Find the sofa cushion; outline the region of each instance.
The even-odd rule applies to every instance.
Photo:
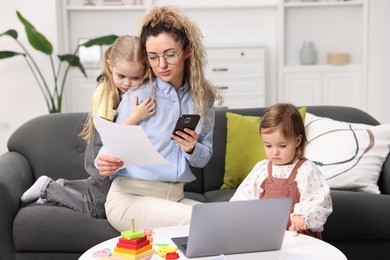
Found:
[[[204,196],[205,196],[208,202],[216,202],[229,201],[232,196],[233,196],[236,190],[237,189],[225,189],[221,190],[216,190],[205,192]]]
[[[238,187],[257,162],[266,159],[263,142],[259,133],[259,124],[262,117],[256,116],[244,116],[236,113],[226,112],[227,124],[226,152],[225,159],[225,172],[223,182],[224,182],[220,189],[233,189]],[[305,118],[306,108],[302,106],[299,110],[303,119]]]
[[[259,129],[260,117],[256,116],[245,116],[229,112],[226,113],[227,123],[227,137],[226,144],[225,167],[224,183],[220,189],[229,189],[236,188],[241,183],[257,162],[266,158],[263,143],[259,133]]]
[[[306,121],[306,128],[308,143],[306,149],[305,156],[316,163],[320,170],[325,176],[331,188],[353,190],[380,194],[379,188],[377,184],[383,164],[388,155],[390,148],[390,125],[381,125],[375,126],[363,124],[350,123],[331,119],[326,117],[319,117],[307,112]]]
[[[202,185],[204,189],[203,193],[209,191],[215,190],[219,190],[223,184],[223,180],[225,172],[225,159],[226,151],[227,129],[227,124],[226,113],[230,112],[243,115],[252,116],[259,116],[264,112],[265,108],[239,108],[235,109],[216,109],[215,114],[215,121],[213,139],[213,153],[211,158],[207,165],[202,169],[203,181]]]
[[[185,198],[186,198],[198,201],[203,203],[208,202],[206,197],[202,194],[195,192],[193,192],[185,191]]]
[[[14,239],[15,249],[19,251],[30,251],[35,252],[40,251],[49,252],[84,252],[93,246],[101,242],[114,237],[119,236],[119,233],[110,225],[106,219],[99,219],[91,218],[65,207],[48,205],[41,205],[32,204],[21,209],[17,214],[14,221],[13,233]]]

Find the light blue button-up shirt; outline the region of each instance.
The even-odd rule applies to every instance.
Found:
[[[144,180],[182,182],[190,182],[196,179],[191,171],[189,165],[196,167],[204,167],[210,159],[212,154],[213,130],[215,116],[215,112],[213,102],[210,102],[212,113],[212,121],[204,120],[205,125],[202,131],[199,123],[195,131],[200,135],[198,141],[192,154],[188,154],[181,149],[177,142],[170,138],[176,123],[181,114],[195,114],[194,105],[192,101],[192,95],[186,83],[176,91],[170,84],[157,78],[154,81],[154,86],[156,106],[156,114],[145,119],[139,123],[155,148],[169,163],[167,164],[148,164],[132,166],[124,168],[111,176],[113,178],[118,175]],[[131,115],[134,96],[138,96],[138,102],[140,103],[151,95],[151,86],[147,83],[137,89],[125,93],[118,108],[118,117],[116,122],[120,123],[125,119]],[[104,145],[100,152],[104,154]]]

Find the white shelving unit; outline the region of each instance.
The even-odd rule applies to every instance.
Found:
[[[267,81],[266,76],[267,63],[276,62],[274,51],[267,55],[265,50],[274,48],[275,39],[271,38],[275,35],[274,29],[276,25],[273,21],[277,8],[277,0],[245,0],[238,2],[234,0],[197,1],[153,0],[144,0],[142,5],[131,5],[132,1],[124,1],[125,5],[115,6],[102,5],[102,0],[96,0],[94,6],[83,6],[83,0],[68,0],[59,2],[60,8],[63,40],[63,50],[68,51],[74,50],[79,40],[97,37],[101,35],[112,34],[122,35],[126,34],[137,35],[139,22],[146,10],[155,5],[173,4],[184,10],[187,14],[198,23],[204,35],[204,41],[208,54],[208,61],[206,72],[208,79],[220,87],[225,101],[221,106],[232,108],[244,107],[265,106]],[[89,111],[91,95],[96,85],[96,78],[100,72],[100,68],[88,68],[86,71],[88,75],[88,80],[76,70],[72,70],[69,75],[68,84],[65,95],[65,108],[67,112]],[[273,33],[265,35],[253,34],[254,28]],[[232,18],[238,11],[245,16],[239,21]],[[244,24],[250,24],[253,28],[243,29]],[[217,71],[223,66],[223,70]]]
[[[109,34],[138,34],[139,21],[146,10],[155,5],[171,4],[177,6],[198,23],[205,37],[204,41],[208,51],[209,68],[217,64],[224,64],[233,73],[212,73],[208,71],[207,75],[211,81],[218,85],[229,83],[228,89],[222,89],[226,102],[222,106],[237,107],[267,106],[277,102],[290,102],[296,105],[341,105],[357,107],[366,110],[367,106],[367,78],[368,0],[353,0],[347,1],[325,0],[309,1],[295,0],[185,0],[143,0],[142,5],[133,5],[133,0],[124,0],[124,6],[103,6],[101,0],[95,0],[95,6],[83,6],[83,0],[59,1],[59,13],[62,49],[67,52],[73,50],[79,40]],[[95,86],[95,79],[100,69],[86,69],[89,77],[86,81],[78,71],[71,71],[68,91],[65,97],[65,109],[70,112],[89,109],[90,96]],[[312,41],[317,51],[317,63],[313,65],[300,65],[299,52],[304,41]],[[350,57],[350,63],[343,66],[327,65],[326,55],[331,52],[347,52]],[[257,61],[247,57],[236,60],[232,58],[238,50],[244,50],[248,53],[261,49],[265,50],[261,59],[257,54]],[[220,60],[214,59],[212,53],[221,51],[224,55]],[[86,96],[83,103],[80,97],[74,98],[79,92]],[[249,70],[258,66],[262,67],[261,72]],[[257,64],[252,67],[247,64]]]
[[[366,82],[367,64],[367,26],[368,4],[366,0],[339,1],[320,1],[306,2],[281,0],[279,7],[279,64],[278,68],[279,74],[279,97],[280,101],[290,102],[296,105],[340,105],[351,106],[366,110],[367,104],[367,86]],[[317,62],[313,65],[300,65],[299,54],[302,44],[307,41],[313,42],[316,48],[317,56]],[[340,66],[327,65],[327,54],[332,52],[348,52],[350,59],[349,64]]]

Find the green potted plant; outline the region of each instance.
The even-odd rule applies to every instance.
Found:
[[[25,47],[18,39],[18,34],[16,30],[12,29],[0,34],[0,36],[7,36],[11,37],[16,41],[23,51],[22,52],[6,51],[0,51],[0,59],[4,59],[19,56],[23,56],[37,83],[43,96],[50,113],[57,113],[61,112],[63,94],[68,73],[71,67],[77,67],[86,78],[87,75],[78,55],[78,51],[81,46],[89,47],[97,45],[100,46],[112,44],[118,36],[114,35],[108,35],[88,40],[87,42],[78,45],[73,54],[57,55],[59,62],[56,70],[53,58],[53,46],[45,36],[36,30],[34,26],[17,11],[16,13],[18,18],[24,26],[29,43],[34,49],[47,55],[51,66],[53,79],[49,79],[43,75],[40,69],[32,56]]]

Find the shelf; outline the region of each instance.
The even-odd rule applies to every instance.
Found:
[[[184,0],[186,1],[180,0],[154,0],[151,2],[155,5],[173,5],[179,7],[177,8],[186,9],[202,10],[207,9],[238,9],[259,8],[278,7],[278,2],[281,0],[239,0],[241,1],[233,0]]]
[[[265,48],[265,44],[262,42],[247,42],[243,43],[235,42],[210,42],[204,41],[204,45],[206,49],[212,49],[219,48],[217,49],[232,48]]]
[[[362,6],[364,2],[360,1],[330,1],[324,2],[326,1],[322,1],[320,2],[299,2],[289,3],[285,3],[285,8],[292,8],[311,7],[329,7],[338,6],[336,7],[345,6]]]
[[[349,64],[340,66],[332,65],[300,65],[284,66],[283,69],[284,72],[337,72],[346,72],[351,71],[362,70],[363,69],[363,65],[359,64]]]
[[[351,64],[362,64],[364,58],[363,54],[365,41],[364,34],[365,34],[364,27],[365,22],[364,13],[364,6],[361,1],[353,1],[351,2],[323,2],[323,4],[332,4],[325,7],[317,3],[300,3],[300,5],[309,4],[311,8],[291,8],[285,10],[284,24],[284,65],[300,65],[299,59],[299,55],[303,42],[309,41],[314,43],[317,54],[317,65],[326,65],[327,54],[334,52],[347,52],[350,56]],[[343,3],[354,3],[347,6]],[[335,4],[342,4],[340,6]]]
[[[184,9],[192,9],[196,10],[209,9],[238,9],[259,8],[276,8],[278,5],[275,3],[262,3],[244,4],[240,4],[240,2],[236,2],[238,3],[228,4],[223,5],[217,4],[200,5],[192,4],[182,4],[178,5],[179,8]]]
[[[275,8],[279,5],[274,1],[266,1],[264,2],[251,3],[249,2],[245,3],[239,2],[232,2],[224,3],[212,2],[205,4],[201,4],[190,2],[179,2],[176,6],[181,9],[195,10],[214,9],[234,9],[263,8]],[[118,10],[145,10],[151,7],[147,4],[139,5],[133,5],[126,4],[122,5],[96,5],[92,6],[76,5],[69,5],[65,8],[70,11],[98,11],[107,10],[111,11]]]
[[[133,10],[145,10],[149,7],[145,5],[114,5],[110,6],[106,5],[85,6],[81,5],[76,5],[74,6],[67,6],[67,10],[70,11],[86,11],[84,12],[93,11],[105,11],[103,10],[114,11]]]

